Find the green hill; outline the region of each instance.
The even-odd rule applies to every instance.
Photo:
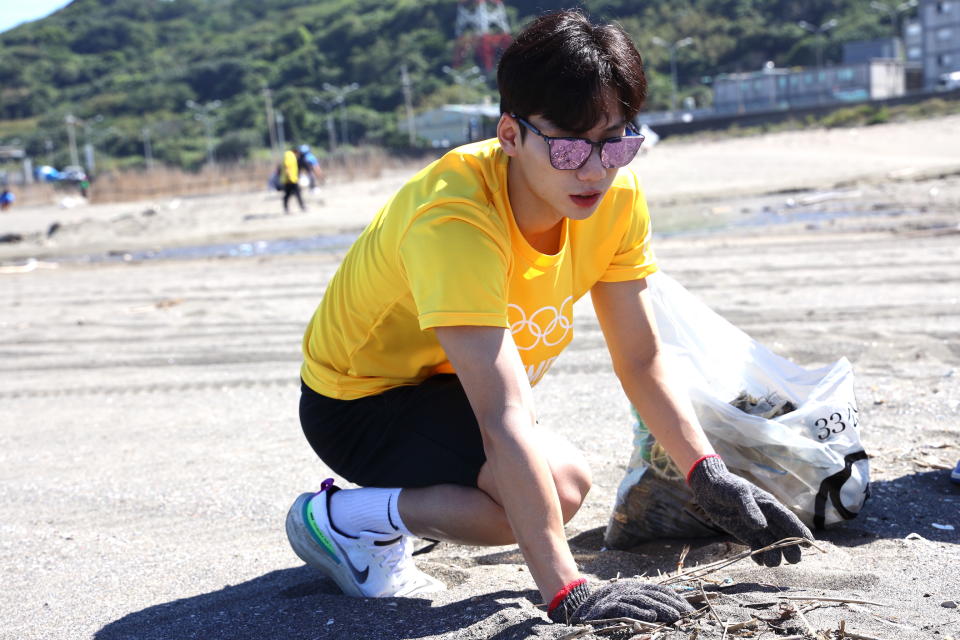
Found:
[[[155,159],[173,165],[198,167],[206,155],[204,128],[186,104],[220,102],[213,125],[218,160],[242,159],[269,147],[263,87],[270,87],[274,106],[283,113],[286,139],[310,141],[321,147],[328,135],[326,111],[313,99],[330,100],[323,83],[339,86],[357,83],[360,87],[347,98],[346,121],[350,142],[402,147],[407,139],[396,130],[405,105],[399,68],[408,67],[415,108],[496,95],[493,79],[461,88],[442,69],[453,62],[457,45],[454,35],[456,0],[77,0],[51,16],[0,34],[0,142],[17,138],[37,160],[61,166],[67,162],[66,114],[71,113],[88,123],[78,128],[77,143],[93,142],[104,166],[135,166],[144,163],[143,128],[148,127]],[[650,109],[664,108],[670,100],[670,60],[666,48],[652,44],[654,36],[670,42],[691,36],[695,43],[678,51],[680,93],[707,104],[710,92],[704,81],[719,73],[760,68],[768,59],[781,66],[814,64],[816,38],[796,25],[800,19],[817,25],[837,18],[824,50],[826,60],[838,60],[841,41],[890,35],[890,16],[872,9],[862,0],[608,0],[581,3],[594,18],[618,20],[634,36],[646,61],[651,84]],[[514,30],[542,10],[571,5],[547,0],[505,0]],[[337,111],[338,136],[342,125]]]

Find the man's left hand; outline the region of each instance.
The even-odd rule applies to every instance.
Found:
[[[714,523],[755,550],[765,547],[785,538],[795,537],[813,540],[814,536],[804,524],[772,495],[730,472],[718,456],[709,456],[699,461],[690,472],[688,481],[697,502]],[[791,564],[801,561],[801,551],[799,545],[780,548],[751,556],[756,563],[771,567],[780,566],[782,558]]]

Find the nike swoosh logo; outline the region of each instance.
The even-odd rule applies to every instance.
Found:
[[[361,584],[365,583],[368,577],[369,571],[369,566],[362,571],[358,570],[351,561],[350,557],[347,553],[334,537],[333,541],[344,558],[356,581]]]
[[[387,513],[388,521],[395,531],[400,531],[396,524],[392,522],[391,514],[393,495],[390,495],[388,498]]]

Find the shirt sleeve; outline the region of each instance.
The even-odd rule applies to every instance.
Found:
[[[507,279],[508,261],[506,249],[487,232],[471,222],[453,215],[445,215],[432,212],[418,218],[411,225],[400,244],[400,258],[417,310],[419,326],[423,330],[439,326],[459,326],[463,325],[507,327]]]
[[[613,258],[599,281],[616,282],[642,279],[658,270],[658,267],[651,243],[652,233],[649,213],[644,193],[634,173],[633,179],[634,187],[630,218]]]

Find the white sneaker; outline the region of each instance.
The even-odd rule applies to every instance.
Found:
[[[445,590],[445,585],[417,569],[412,560],[413,543],[405,536],[384,535],[378,532],[363,532],[358,538],[336,531],[330,519],[329,512],[330,497],[339,489],[331,484],[323,483],[320,493],[302,493],[289,510],[286,520],[286,533],[292,548],[303,561],[333,579],[345,594],[356,597],[408,597]]]

